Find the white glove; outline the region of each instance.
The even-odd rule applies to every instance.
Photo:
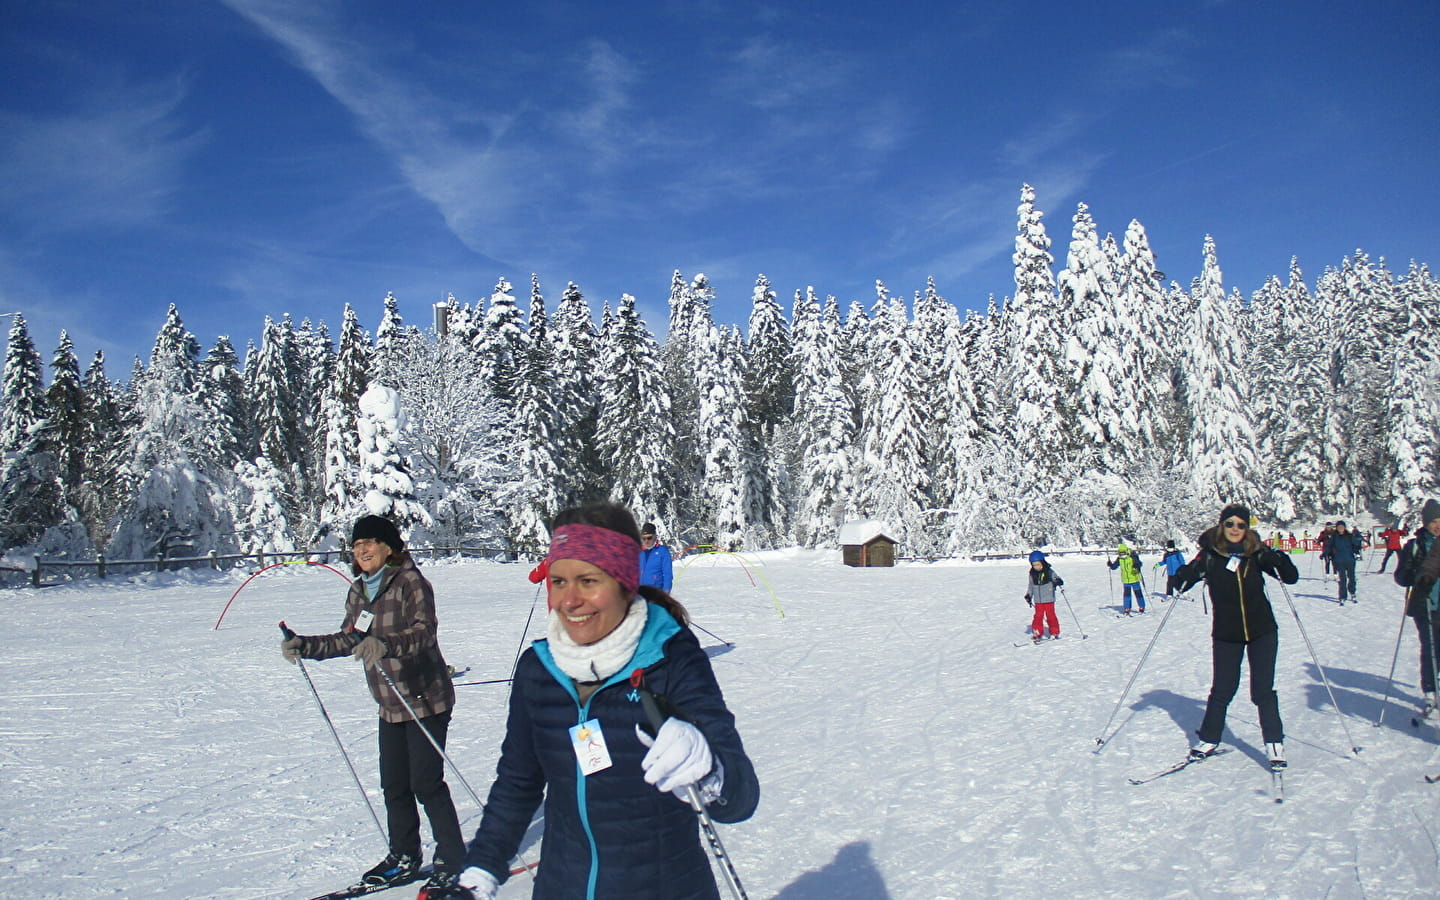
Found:
[[[460,886],[467,889],[476,900],[494,900],[499,886],[495,877],[488,871],[472,865],[461,872],[458,881]]]
[[[710,748],[702,733],[692,724],[673,717],[664,722],[654,739],[636,725],[636,733],[641,743],[650,748],[641,763],[645,781],[662,791],[673,793],[698,782],[713,770],[714,762]]]

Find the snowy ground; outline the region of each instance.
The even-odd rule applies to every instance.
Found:
[[[790,900],[1101,897],[1435,898],[1440,891],[1436,836],[1440,790],[1421,776],[1440,771],[1434,732],[1412,727],[1418,645],[1407,622],[1392,705],[1376,728],[1400,621],[1399,592],[1388,576],[1361,575],[1359,605],[1340,607],[1310,558],[1292,595],[1346,717],[1337,716],[1281,592],[1271,588],[1283,628],[1278,681],[1291,761],[1285,804],[1273,804],[1254,710],[1243,687],[1229,718],[1236,752],[1141,787],[1126,782],[1182,758],[1208,692],[1208,624],[1199,601],[1176,606],[1099,753],[1095,741],[1169,606],[1156,603],[1144,619],[1115,619],[1110,574],[1098,557],[1055,557],[1086,640],[1063,602],[1061,642],[1013,648],[1025,635],[1024,562],[915,564],[866,571],[842,567],[833,553],[758,553],[755,585],[732,559],[711,557],[681,569],[676,591],[701,625],[734,647],[701,632],[763,783],[762,807],[752,821],[720,830],[751,897]],[[276,624],[282,617],[302,633],[336,626],[345,585],[322,567],[286,567],[256,578],[213,631],[217,614],[245,575],[192,572],[0,592],[6,618],[0,711],[0,897],[303,898],[345,884],[385,852],[298,670],[279,659]],[[535,594],[523,566],[470,561],[424,564],[438,591],[443,651],[475,681],[508,677]],[[308,666],[377,806],[373,705],[350,659]],[[449,751],[483,798],[500,744],[506,686],[462,685]],[[469,833],[478,821],[475,802],[450,778]],[[523,876],[501,889],[503,899],[529,896]]]

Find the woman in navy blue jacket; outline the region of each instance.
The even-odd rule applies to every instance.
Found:
[[[519,661],[512,689],[506,735],[480,827],[470,844],[460,884],[477,900],[493,898],[542,799],[544,803],[544,833],[532,897],[536,900],[716,900],[719,895],[699,834],[697,816],[684,797],[694,784],[713,821],[732,824],[749,818],[759,801],[759,785],[708,659],[689,629],[685,609],[665,592],[638,584],[639,532],[629,511],[617,504],[597,504],[564,511],[555,518],[547,561],[551,607],[547,639],[535,642]],[[641,729],[650,725],[630,678],[640,669],[645,688],[668,699],[677,712],[653,737]]]

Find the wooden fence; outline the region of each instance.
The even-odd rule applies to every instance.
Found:
[[[326,550],[279,553],[221,554],[214,551],[202,556],[163,556],[152,559],[130,560],[112,560],[99,553],[93,560],[67,560],[34,558],[34,567],[28,571],[12,567],[4,570],[17,573],[26,572],[31,586],[43,586],[44,575],[48,572],[64,578],[82,577],[91,574],[104,580],[108,575],[144,571],[160,571],[202,567],[216,570],[238,568],[252,561],[258,570],[268,565],[289,560],[329,563],[333,560],[347,564],[351,561],[350,550]],[[511,561],[539,559],[534,552],[501,548],[457,546],[453,547],[406,547],[413,557],[435,559],[454,556]]]

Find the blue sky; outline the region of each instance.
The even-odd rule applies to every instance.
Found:
[[[65,327],[83,360],[104,348],[111,377],[128,377],[132,355],[146,355],[171,301],[204,346],[229,333],[242,351],[267,315],[325,320],[336,334],[346,301],[373,330],[385,292],[394,291],[408,322],[429,324],[429,305],[451,293],[472,304],[505,275],[523,298],[535,271],[553,308],[567,280],[578,283],[594,307],[631,292],[657,335],[664,332],[671,271],[708,273],[718,290],[717,320],[744,324],[756,275],[767,274],[787,308],[797,287],[871,303],[876,278],[908,297],[933,275],[943,296],[965,309],[1011,293],[1015,211],[1022,182],[1034,184],[1061,268],[1077,201],[1088,203],[1103,235],[1141,220],[1167,276],[1186,285],[1199,270],[1203,235],[1214,234],[1227,284],[1250,293],[1297,254],[1309,280],[1358,246],[1402,272],[1412,257],[1440,266],[1439,4],[1431,2],[935,3],[564,2],[462,4],[261,0],[116,2],[4,0],[0,23],[0,312],[21,310],[46,361]]]

